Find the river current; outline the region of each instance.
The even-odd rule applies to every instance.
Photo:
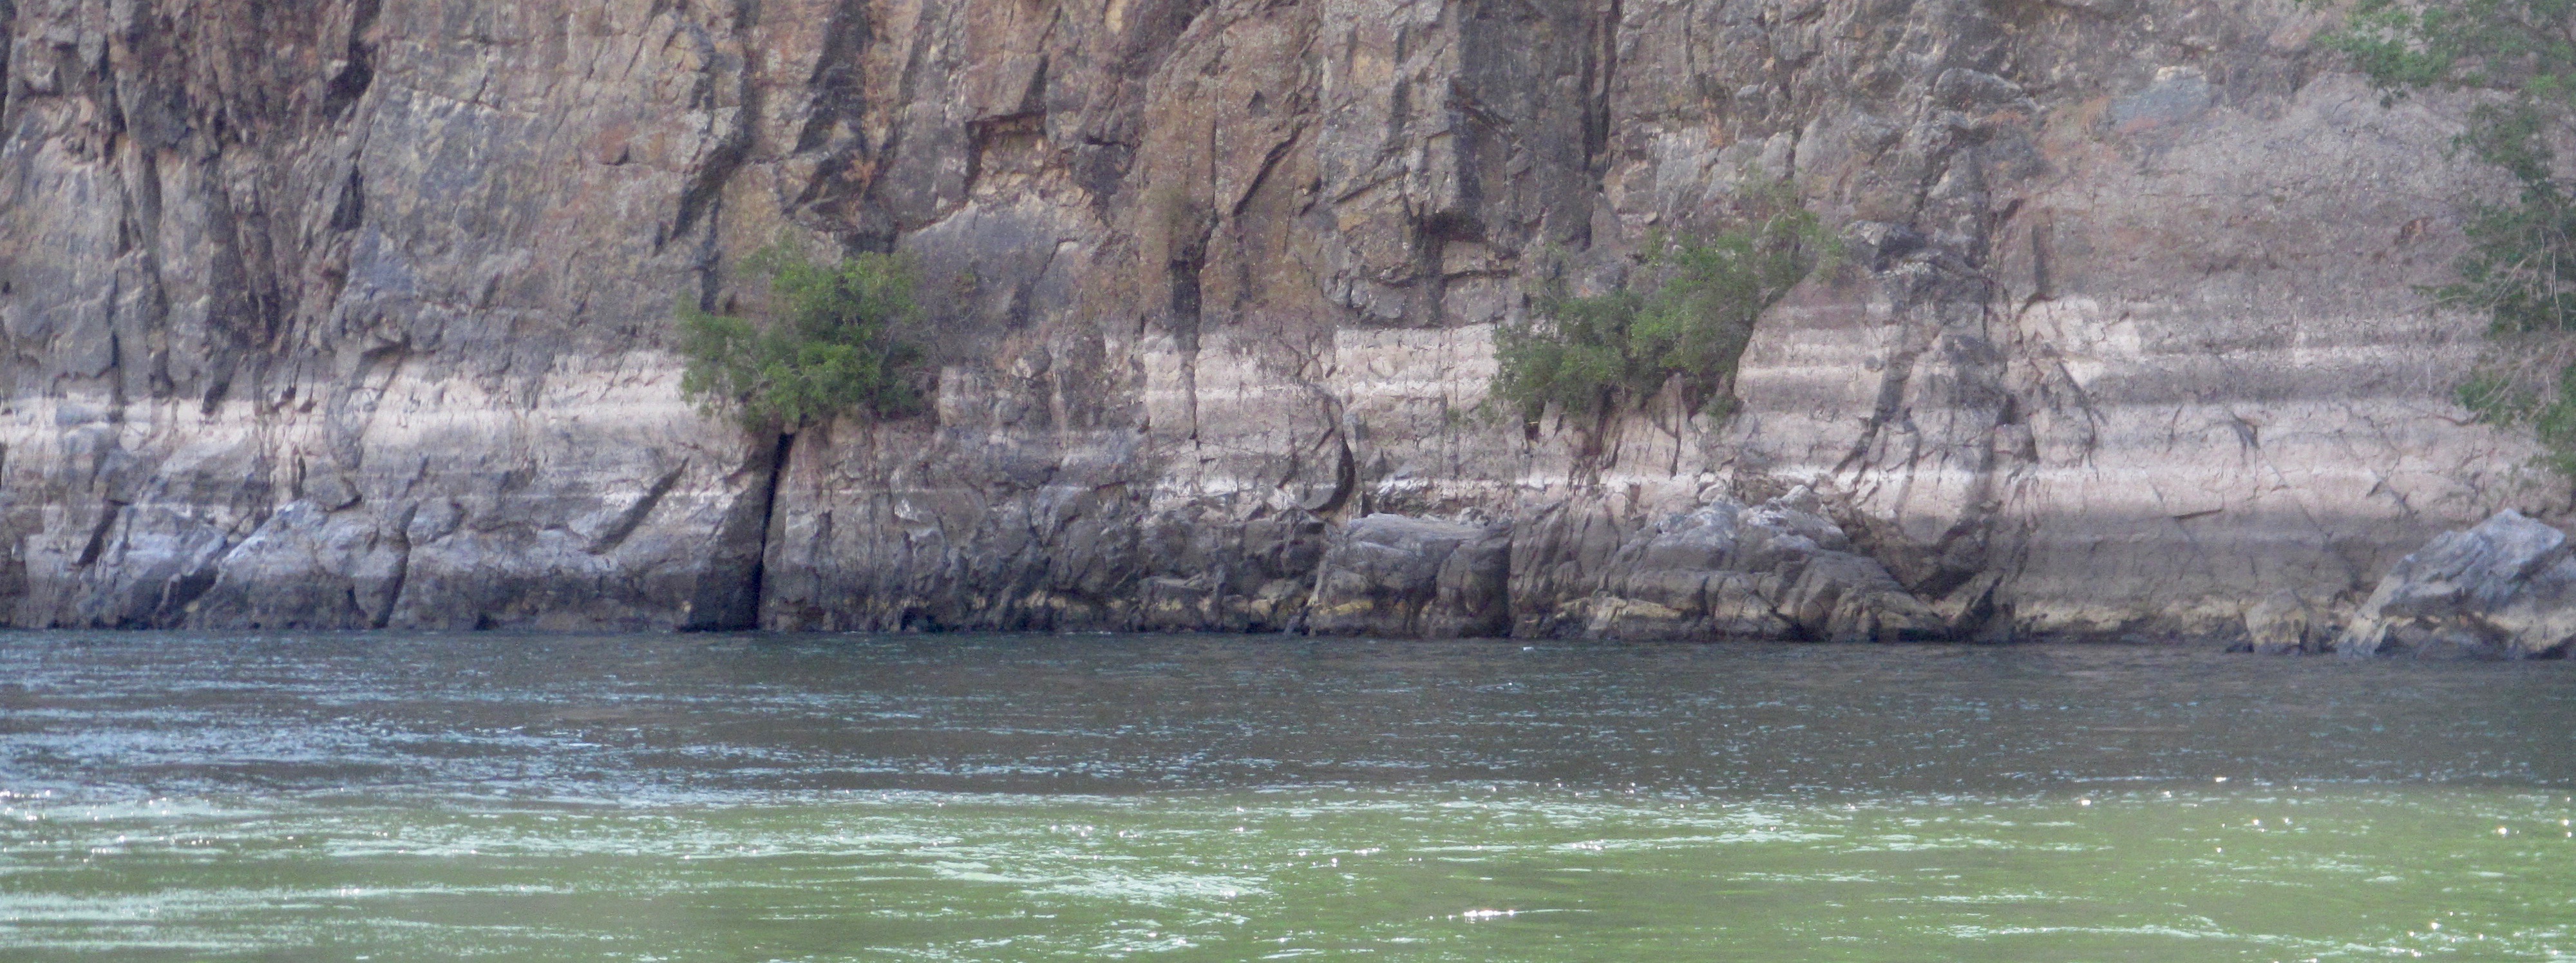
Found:
[[[1316,640],[1277,637],[803,636],[19,633],[0,636],[0,959],[560,960],[1197,959],[1576,960],[2576,960],[2576,665],[2265,658],[2150,646],[1901,647]]]

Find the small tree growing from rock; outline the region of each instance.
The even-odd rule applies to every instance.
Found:
[[[918,411],[923,401],[916,381],[924,353],[902,335],[919,321],[915,273],[907,260],[898,255],[859,253],[828,267],[781,242],[762,249],[743,262],[748,273],[768,278],[770,308],[760,320],[714,314],[684,302],[679,311],[680,352],[686,360],[681,389],[710,413],[732,413],[751,431],[792,431],[840,414],[856,412],[874,418],[896,417]]]
[[[1594,296],[1573,296],[1559,280],[1537,296],[1533,320],[1499,327],[1495,334],[1498,367],[1491,396],[1533,424],[1551,404],[1568,417],[1594,417],[1620,405],[1640,404],[1676,380],[1688,408],[1721,417],[1733,411],[1735,369],[1760,314],[1777,303],[1835,250],[1833,240],[1784,185],[1753,191],[1750,216],[1723,230],[1652,239],[1653,255],[1625,288]]]

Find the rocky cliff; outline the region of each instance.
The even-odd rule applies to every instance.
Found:
[[[2435,96],[2387,105],[2310,38],[2332,15],[2280,0],[187,0],[0,0],[0,613],[17,626],[1238,629],[1891,637],[2222,630],[2264,599],[2349,608],[2426,537],[2505,509],[2563,511],[2564,487],[2531,475],[2525,442],[2472,423],[2448,395],[2477,350],[2477,320],[2429,312],[2411,285],[2438,280],[2461,243],[2455,202],[2499,182],[2443,150],[2463,107]],[[1538,282],[1616,286],[1662,229],[1701,222],[1753,182],[1790,182],[1848,251],[1761,320],[1722,420],[1662,398],[1608,419],[1509,424],[1483,406],[1495,324],[1525,317]],[[939,386],[929,415],[754,438],[684,403],[670,346],[675,303],[757,307],[738,259],[779,236],[813,249],[910,251],[927,279]]]

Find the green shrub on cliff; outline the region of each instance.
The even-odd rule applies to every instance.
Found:
[[[1817,219],[1784,190],[1768,190],[1754,196],[1755,214],[1732,228],[1707,234],[1655,239],[1653,256],[1625,289],[1579,298],[1555,282],[1537,298],[1535,316],[1528,322],[1501,326],[1495,334],[1498,369],[1491,396],[1534,423],[1551,404],[1568,417],[1592,417],[1621,404],[1639,404],[1677,380],[1687,407],[1721,417],[1733,409],[1734,371],[1759,316],[1809,275],[1834,244]]]
[[[2516,195],[2502,203],[2473,203],[2464,212],[2469,250],[2457,262],[2458,281],[2424,289],[2438,304],[2483,313],[2504,347],[2502,359],[2459,388],[2460,400],[2484,421],[2532,425],[2559,471],[2576,476],[2576,374],[2560,360],[2545,367],[2532,364],[2534,341],[2559,341],[2576,332],[2576,200],[2551,148],[2576,134],[2576,3],[2569,0],[2359,0],[2342,28],[2324,38],[2327,45],[2348,54],[2390,101],[2424,88],[2485,92],[2453,147],[2512,176]]]
[[[2576,2],[2558,0],[2360,0],[2343,28],[2327,38],[2328,45],[2347,53],[2389,100],[2426,88],[2485,91],[2497,97],[2475,107],[2453,147],[2511,174],[2520,188],[2509,203],[2472,205],[2466,227],[2472,250],[2458,263],[2461,280],[2430,291],[2442,303],[2486,311],[2501,331],[2576,330],[2576,199],[2557,171],[2551,142],[2576,132]]]
[[[796,429],[847,412],[887,418],[917,411],[922,401],[912,380],[923,359],[921,351],[900,336],[920,315],[914,297],[916,278],[906,259],[893,255],[860,253],[828,267],[783,244],[762,248],[743,263],[749,273],[768,278],[768,315],[761,320],[712,314],[684,302],[679,311],[680,352],[686,360],[681,389],[707,410],[732,412],[752,431]]]
[[[2576,479],[2576,366],[2567,361],[2570,345],[2562,338],[2554,345],[2536,346],[2516,337],[2505,347],[2542,348],[2536,355],[2515,356],[2501,351],[2456,389],[2456,398],[2480,420],[2491,424],[2528,426],[2547,452],[2541,462],[2563,475]]]

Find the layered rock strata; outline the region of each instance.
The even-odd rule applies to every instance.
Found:
[[[2428,312],[2411,286],[2439,279],[2461,242],[2455,202],[2500,185],[2443,151],[2466,105],[2424,96],[2389,106],[2308,38],[2333,15],[2281,0],[1582,0],[1529,4],[1416,0],[536,0],[498,5],[451,0],[0,0],[0,616],[20,626],[1369,630],[1373,632],[1888,637],[2224,630],[2275,593],[2302,607],[2350,604],[2424,539],[2507,507],[2558,512],[2564,488],[2532,482],[2526,443],[2472,423],[2448,396],[2475,353],[2475,320]],[[1736,375],[1737,413],[1717,420],[1661,396],[1603,419],[1512,424],[1482,407],[1496,325],[1526,318],[1539,284],[1620,285],[1659,236],[1721,222],[1750,184],[1786,183],[1844,239],[1844,256],[1763,319]],[[740,256],[778,237],[814,250],[903,250],[925,275],[938,384],[930,414],[751,438],[678,396],[673,303],[757,311]]]

